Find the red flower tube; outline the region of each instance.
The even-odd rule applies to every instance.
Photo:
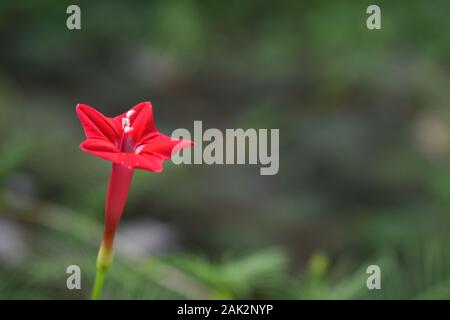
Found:
[[[125,113],[113,118],[107,117],[89,106],[82,104],[76,105],[76,111],[85,133],[87,139],[81,143],[80,148],[84,151],[113,163],[105,205],[105,225],[103,237],[97,260],[97,273],[92,298],[99,299],[106,273],[113,260],[113,246],[116,229],[124,209],[132,179],[134,169],[142,169],[153,172],[162,172],[163,162],[171,158],[171,155],[186,147],[192,146],[193,142],[185,140],[174,139],[164,135],[157,130],[154,122],[151,102],[144,102],[135,106]]]

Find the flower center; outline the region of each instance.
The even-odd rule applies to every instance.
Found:
[[[134,142],[132,138],[128,133],[133,132],[133,128],[130,121],[131,117],[135,114],[135,110],[129,110],[126,114],[126,116],[122,118],[122,122],[123,134],[121,138],[120,146],[120,150],[123,152],[128,153],[133,153],[134,151]]]
[[[133,130],[133,128],[130,123],[130,119],[135,113],[135,111],[133,110],[129,110],[124,118],[122,118],[122,127],[124,131],[124,133],[127,133]]]

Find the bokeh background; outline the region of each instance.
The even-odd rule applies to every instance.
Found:
[[[0,299],[88,299],[93,280],[96,256],[102,233],[104,200],[111,164],[81,152],[77,145],[85,138],[75,113],[75,104],[85,102],[111,117],[142,101],[152,100],[158,129],[168,135],[176,128],[193,129],[193,120],[202,120],[204,128],[280,128],[280,170],[276,176],[260,176],[258,165],[177,165],[167,162],[163,174],[137,171],[119,230],[116,259],[104,289],[104,297],[112,299],[206,298],[345,299],[450,298],[450,172],[449,168],[450,124],[450,25],[448,1],[377,1],[382,11],[382,31],[368,31],[366,8],[374,1],[129,1],[0,1]],[[66,30],[67,5],[79,4],[82,14],[82,31]],[[66,266],[77,264],[82,270],[82,290],[66,289]],[[369,291],[366,286],[366,267],[373,264],[381,266],[382,289]]]

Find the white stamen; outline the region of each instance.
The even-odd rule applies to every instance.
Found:
[[[135,153],[138,154],[143,150],[144,146],[145,145],[141,145],[139,146],[135,149]]]
[[[122,127],[124,131],[124,133],[128,133],[132,131],[133,129],[131,126],[130,121],[130,117],[134,115],[136,112],[133,110],[129,110],[126,114],[126,116],[122,118]]]
[[[130,122],[128,118],[122,118],[122,126],[124,130],[126,127],[130,127]]]
[[[125,133],[127,133],[133,130],[133,128],[131,127],[129,118],[125,117],[123,118],[122,119],[122,127]]]
[[[133,111],[135,110],[129,110],[126,114],[126,118],[128,118],[128,119],[137,112]]]

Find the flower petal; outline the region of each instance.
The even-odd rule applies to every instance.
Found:
[[[120,153],[118,157],[114,162],[120,164],[125,167],[132,168],[142,169],[147,170],[153,172],[161,172],[163,168],[162,166],[164,159],[160,157],[155,155],[150,157],[151,156],[146,156],[130,153]]]
[[[167,136],[158,132],[149,138],[144,141],[143,147],[138,154],[154,154],[159,156],[166,160],[170,159],[172,155],[177,153],[183,149],[191,146],[195,144],[191,141],[182,139],[178,139]]]
[[[97,139],[88,139],[81,143],[80,146],[81,149],[86,152],[106,160],[114,161],[118,161],[118,159],[120,152],[117,147],[108,141]]]
[[[93,139],[106,140],[114,144],[117,144],[119,137],[114,121],[92,108],[86,105],[82,104],[78,104],[76,107],[76,111],[84,130],[87,139]]]

